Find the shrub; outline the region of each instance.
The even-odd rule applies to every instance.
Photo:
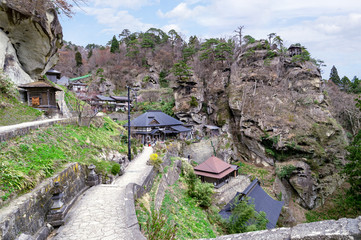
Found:
[[[193,195],[194,195],[194,197],[197,201],[201,207],[203,207],[208,208],[212,203],[212,196],[214,192],[214,188],[213,184],[209,183],[203,183],[197,178]]]
[[[132,153],[133,151],[134,155],[137,155],[138,153],[137,147],[133,146],[132,149]]]
[[[266,225],[268,221],[264,212],[257,213],[253,204],[248,204],[248,198],[237,202],[232,210],[232,213],[228,220],[225,224],[228,232],[230,234],[253,231],[262,230],[266,229]]]
[[[214,192],[214,189],[213,184],[209,183],[202,183],[199,178],[198,179],[196,175],[194,172],[193,168],[190,164],[183,162],[182,167],[182,171],[184,175],[187,185],[188,191],[188,195],[196,200],[200,207],[208,208],[212,203],[212,196]]]
[[[173,228],[169,227],[166,227],[167,223],[167,219],[163,213],[155,211],[154,210],[151,214],[150,218],[148,218],[146,226],[146,230],[148,235],[147,239],[152,240],[165,239],[170,240],[175,239],[175,234],[176,236],[177,228],[175,224]]]
[[[113,175],[117,175],[120,171],[120,168],[121,170],[120,164],[116,163],[112,166],[111,171],[111,172]]]
[[[161,169],[161,165],[163,162],[164,161],[160,158],[159,158],[158,154],[154,153],[150,155],[150,164],[154,166],[158,171]]]
[[[196,97],[192,96],[191,95],[191,99],[189,103],[191,107],[197,107],[198,105],[198,103]]]
[[[2,93],[10,97],[16,97],[18,95],[16,87],[14,83],[2,73],[1,69],[0,71],[0,93]]]
[[[288,179],[290,178],[294,170],[296,170],[296,167],[292,165],[285,165],[280,168],[277,167],[276,170],[276,175],[281,179],[283,178]]]

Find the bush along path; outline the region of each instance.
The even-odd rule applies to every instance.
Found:
[[[131,231],[127,228],[125,204],[126,194],[126,186],[130,183],[135,183],[141,185],[142,180],[150,173],[152,167],[146,164],[154,150],[150,147],[145,147],[141,154],[129,164],[124,174],[117,179],[112,185],[98,185],[91,188],[78,200],[68,214],[65,220],[65,224],[58,229],[52,239],[57,240],[63,239],[70,240],[80,240],[84,239],[89,240],[101,239],[105,240],[133,239]]]

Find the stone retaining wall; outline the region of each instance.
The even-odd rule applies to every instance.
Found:
[[[154,180],[158,172],[154,169],[154,166],[147,176],[145,176],[143,181],[141,185],[133,183],[128,184],[126,188],[125,208],[126,212],[125,214],[126,222],[128,223],[127,228],[131,231],[132,235],[132,239],[142,240],[146,240],[146,239],[141,232],[139,223],[136,215],[135,206],[135,200],[143,196],[143,195],[151,190]],[[170,159],[171,155],[167,153],[163,158],[163,166],[169,166],[171,163]]]
[[[0,133],[0,142],[7,141],[18,136],[23,136],[29,133],[30,131],[50,126],[57,124],[64,125],[72,124],[76,124],[77,123],[77,119],[75,118],[69,118],[65,119],[62,119],[49,122],[41,123],[30,126],[19,128],[7,131]]]
[[[279,228],[268,230],[244,233],[240,234],[230,235],[225,235],[213,239],[220,240],[255,240],[253,239],[262,240],[276,239],[279,240],[299,240],[304,239],[311,240],[348,239],[361,240],[361,216],[355,219],[349,219],[343,218],[336,221],[332,220],[317,222],[296,225],[295,227],[289,228]]]
[[[158,210],[160,209],[165,195],[165,192],[168,186],[173,185],[179,178],[181,171],[182,163],[180,160],[176,160],[173,166],[168,169],[167,173],[163,174],[162,179],[161,179],[156,192],[154,201],[155,209]]]
[[[155,171],[154,166],[151,171],[149,173],[145,178],[142,184],[140,185],[133,183],[131,183],[126,186],[125,201],[125,216],[127,224],[127,228],[131,231],[132,236],[131,240],[132,239],[146,240],[146,239],[143,235],[140,230],[140,228],[136,214],[135,207],[135,201],[136,199],[141,197],[147,192],[151,189],[154,179],[157,174],[156,169]]]
[[[52,178],[45,181],[29,193],[22,196],[12,201],[9,206],[0,209],[0,239],[9,240],[16,239],[20,234],[30,236],[34,239],[40,240],[46,238],[50,232],[52,227],[46,223],[47,221],[46,217],[50,210],[53,201],[51,200],[54,183],[58,181],[64,188],[64,196],[63,200],[64,204],[69,204],[74,201],[75,198],[87,188],[85,184],[87,173],[86,167],[77,163],[72,163],[67,166],[67,168]]]

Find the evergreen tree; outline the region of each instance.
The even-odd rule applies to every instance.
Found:
[[[115,52],[119,52],[119,43],[115,36],[116,35],[114,35],[111,41],[111,43],[110,52],[115,53]]]
[[[76,64],[77,67],[81,66],[83,64],[82,61],[82,56],[80,52],[78,50],[75,54],[75,58]]]
[[[339,81],[341,82],[341,86],[342,90],[347,91],[345,92],[349,92],[351,88],[351,82],[347,76],[345,76]]]
[[[266,226],[268,222],[265,212],[262,211],[259,213],[256,212],[254,204],[249,204],[247,199],[236,202],[232,212],[232,213],[227,222],[226,225],[229,234],[253,231],[262,230],[266,229]]]
[[[192,69],[184,61],[180,61],[180,62],[174,64],[172,70],[172,71],[174,74],[178,79],[178,81],[185,81],[189,79],[193,74],[190,69]]]
[[[357,78],[359,77],[355,76],[354,77],[351,82],[351,92],[355,93],[358,94],[356,93],[361,93],[361,80]]]
[[[341,81],[336,68],[334,65],[331,69],[330,76],[330,78],[329,79],[334,83],[339,86],[341,85]]]
[[[350,206],[355,206],[356,209],[361,210],[361,132],[360,130],[349,147],[347,147],[349,154],[347,157],[348,163],[344,167],[343,172],[346,176],[346,180],[351,186],[348,192],[348,198],[346,198]],[[356,106],[360,108],[361,104],[361,99],[356,99],[357,103]]]

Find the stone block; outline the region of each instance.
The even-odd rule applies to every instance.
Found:
[[[300,224],[292,228],[291,235],[291,240],[312,239],[318,240],[329,239],[355,239],[350,236],[361,236],[361,232],[357,225],[358,223],[357,219],[346,219],[344,218],[336,221],[334,220],[323,221],[303,224]]]

